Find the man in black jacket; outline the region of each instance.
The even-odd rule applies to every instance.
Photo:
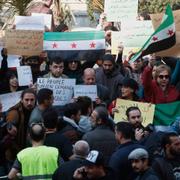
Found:
[[[180,179],[180,137],[175,133],[171,132],[164,135],[164,136],[162,139],[162,145],[164,152],[164,157],[162,157],[156,158],[152,166],[152,167],[155,171],[161,180],[176,180]]]
[[[73,178],[74,171],[78,168],[84,165],[84,162],[89,152],[89,146],[87,142],[81,140],[76,142],[73,148],[73,157],[70,161],[66,162],[59,167],[55,172],[53,176],[52,180],[72,180]]]

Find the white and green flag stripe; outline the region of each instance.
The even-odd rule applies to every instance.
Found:
[[[104,53],[105,47],[105,43],[104,32],[102,31],[86,31],[84,32],[61,32],[63,33],[57,32],[50,32],[44,33],[44,50],[48,52],[49,59],[50,58],[56,58],[60,57],[65,60],[97,60]]]
[[[163,17],[162,21],[160,25],[146,42],[140,50],[130,59],[130,63],[135,61],[139,58],[145,55],[149,54],[163,50],[167,49],[171,47],[176,43],[175,30],[175,26],[173,14],[170,5],[168,5],[166,9],[166,11]]]

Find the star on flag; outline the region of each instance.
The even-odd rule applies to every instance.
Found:
[[[93,41],[90,45],[90,48],[95,48],[96,45]]]
[[[157,35],[156,37],[155,35],[152,39],[153,41],[157,41],[158,39]]]
[[[167,34],[170,36],[174,34],[174,33],[173,29],[169,29]]]
[[[54,42],[52,45],[53,48],[57,48],[58,46],[58,44]]]
[[[76,48],[77,46],[77,44],[73,42],[71,45],[72,48]]]

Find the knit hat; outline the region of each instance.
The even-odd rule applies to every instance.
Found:
[[[114,59],[113,55],[109,54],[105,54],[102,58],[102,61],[110,61],[114,63],[115,63],[115,57]]]

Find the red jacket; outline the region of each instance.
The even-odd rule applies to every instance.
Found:
[[[164,92],[163,92],[161,88],[160,88],[155,80],[152,80],[152,67],[151,69],[148,65],[144,70],[142,76],[142,83],[144,87],[144,98],[146,102],[150,102],[154,104],[167,103],[173,102],[179,100],[180,98],[180,93],[176,90],[175,86],[171,85],[168,86],[165,94]]]

